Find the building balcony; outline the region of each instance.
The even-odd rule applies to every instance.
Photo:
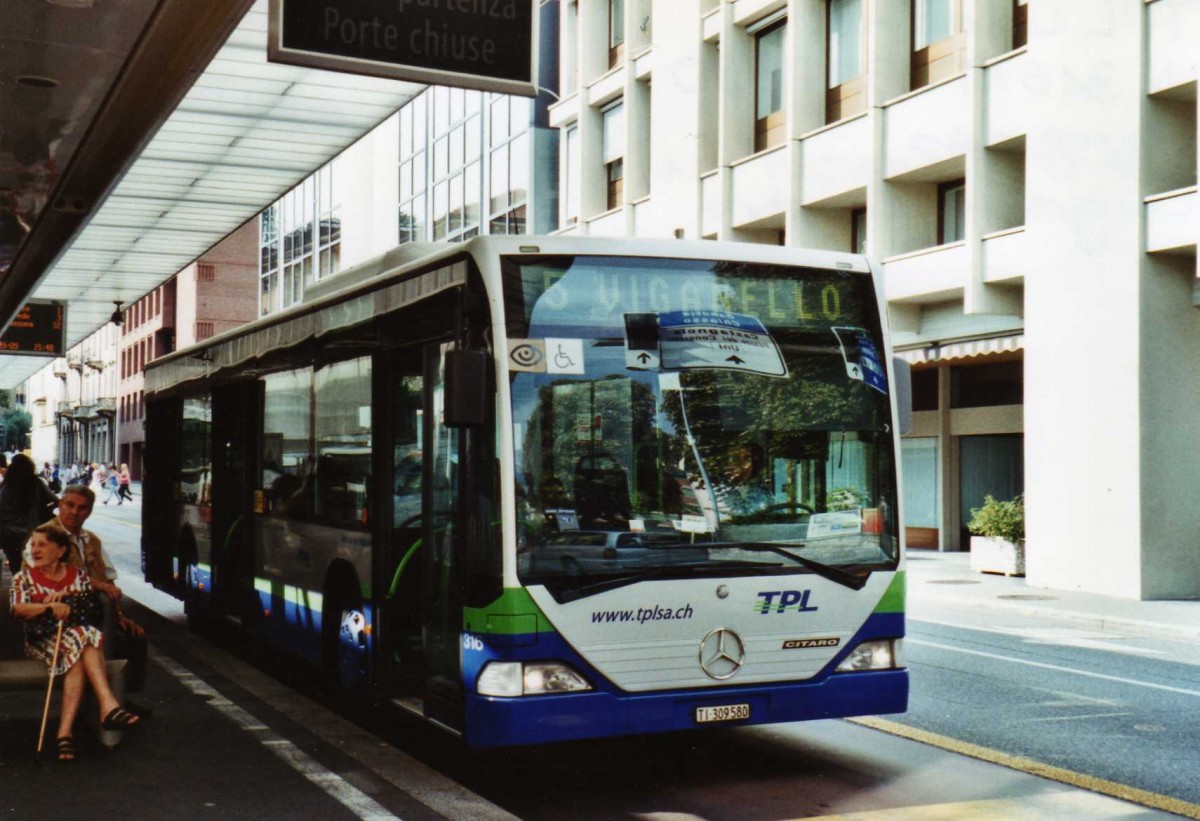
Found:
[[[1195,185],[1178,190],[1159,194],[1146,198],[1146,250],[1150,253],[1164,253],[1195,254],[1197,241],[1197,225],[1200,220],[1200,202]]]
[[[885,295],[888,301],[919,303],[928,303],[962,299],[969,273],[967,249],[965,243],[957,243],[934,247],[883,260]]]
[[[68,418],[73,418],[76,405],[76,403],[68,401],[58,401],[56,409],[56,414],[61,417]]]
[[[588,236],[622,237],[626,235],[626,223],[624,210],[622,206],[618,208],[605,212],[587,220],[588,230]]]
[[[1148,60],[1148,93],[1153,94],[1184,86],[1197,80],[1197,70],[1195,32],[1200,30],[1200,6],[1192,0],[1158,0],[1147,5],[1149,41],[1153,46],[1147,50]]]
[[[987,109],[985,120],[985,145],[993,146],[1025,135],[1028,130],[1028,101],[1031,95],[1031,87],[1034,81],[1030,69],[1031,63],[1024,49],[1003,56],[988,64],[985,70],[985,97]]]
[[[788,208],[791,186],[789,182],[786,143],[764,151],[731,165],[732,183],[732,223],[735,227],[752,225],[768,218],[784,214]]]
[[[105,397],[99,399],[94,407],[97,414],[110,416],[115,414],[116,410],[116,401],[115,397]]]
[[[721,178],[718,170],[713,170],[701,176],[701,199],[702,203],[701,226],[701,234],[706,237],[714,237],[718,235],[721,227]]]
[[[970,121],[971,117],[967,77],[961,77],[908,94],[889,102],[886,107],[884,159],[885,176],[890,179],[934,166],[965,155],[969,148]]]
[[[818,204],[866,187],[871,176],[871,160],[874,155],[871,127],[868,116],[864,114],[822,129],[804,137],[802,141],[802,203],[807,206]]]
[[[991,284],[1023,284],[1028,261],[1028,242],[1024,226],[983,236],[982,246],[983,260],[983,280]]]

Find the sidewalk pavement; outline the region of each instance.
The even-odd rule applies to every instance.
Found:
[[[1140,601],[1084,592],[1031,587],[1024,578],[976,572],[970,569],[969,552],[947,552],[913,549],[907,552],[907,592],[910,608],[927,610],[940,604],[955,605],[1033,617],[1098,630],[1111,630],[1184,641],[1200,643],[1200,600]]]

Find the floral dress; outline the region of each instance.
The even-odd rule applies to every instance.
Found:
[[[14,577],[10,594],[11,605],[44,603],[51,593],[65,591],[70,597],[64,601],[73,609],[65,622],[57,665],[52,671],[52,675],[61,675],[78,662],[87,646],[102,647],[101,623],[102,611],[98,596],[92,589],[87,575],[69,564],[66,575],[58,581],[52,580],[35,567],[25,568]],[[42,660],[49,668],[53,660],[58,621],[48,612],[25,621],[25,651],[28,658]]]

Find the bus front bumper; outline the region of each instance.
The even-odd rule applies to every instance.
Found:
[[[469,745],[482,747],[530,744],[724,726],[740,726],[904,712],[907,707],[909,685],[907,669],[833,674],[819,681],[635,694],[600,691],[510,698],[470,695],[466,701],[465,739]],[[716,715],[744,713],[743,705],[749,706],[749,717],[701,723],[699,708],[737,707],[733,710],[716,711]]]

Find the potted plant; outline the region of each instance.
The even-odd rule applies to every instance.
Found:
[[[972,570],[1023,576],[1025,571],[1024,514],[1023,496],[1019,496],[1010,501],[999,501],[987,494],[983,506],[971,510],[972,517],[967,526],[972,536],[970,549]]]

